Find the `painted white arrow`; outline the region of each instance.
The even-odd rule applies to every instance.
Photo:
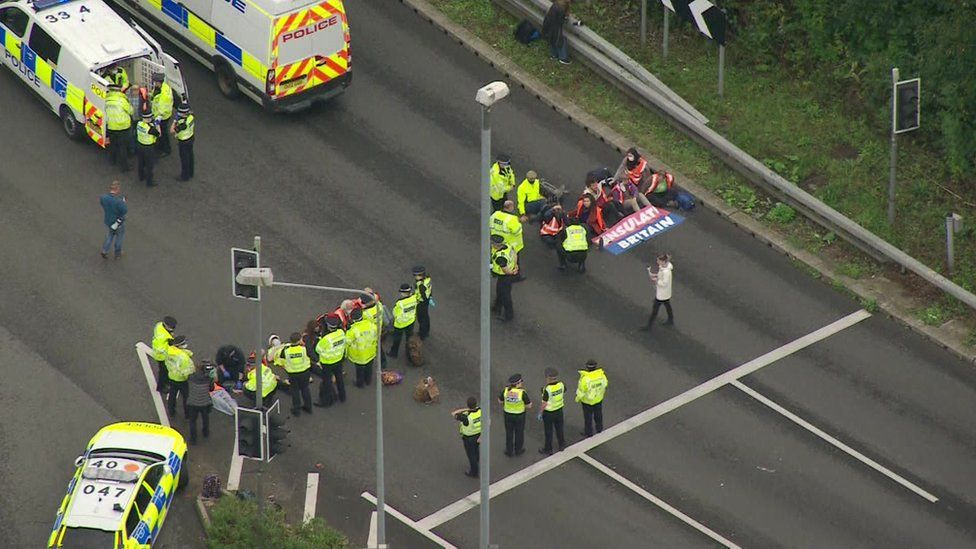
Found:
[[[707,24],[704,20],[702,14],[714,5],[707,0],[693,0],[689,6],[691,12],[700,31],[711,39],[713,38]]]
[[[663,5],[667,8],[673,12],[675,12],[675,9],[672,4],[671,0],[661,0]]]

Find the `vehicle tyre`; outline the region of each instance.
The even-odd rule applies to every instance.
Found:
[[[59,111],[64,131],[69,138],[73,140],[81,139],[80,138],[83,132],[83,126],[75,119],[73,111],[66,105],[62,105]]]
[[[237,99],[240,95],[240,91],[236,73],[226,60],[220,57],[216,57],[214,64],[214,68],[217,84],[220,91],[224,96],[230,99]]]
[[[189,455],[188,452],[184,455],[182,462],[182,466],[180,472],[180,477],[177,486],[177,490],[183,490],[187,485],[189,480],[188,459]]]

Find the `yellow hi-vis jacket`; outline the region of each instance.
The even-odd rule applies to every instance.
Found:
[[[316,351],[319,356],[319,362],[323,365],[329,365],[337,363],[343,359],[345,355],[346,345],[346,332],[340,328],[321,336],[316,346]]]
[[[416,312],[418,300],[416,292],[410,295],[402,298],[397,301],[393,308],[394,324],[394,328],[400,329],[405,328],[413,324],[416,320]]]
[[[520,223],[518,216],[502,210],[493,213],[490,217],[490,235],[501,235],[505,243],[513,248],[516,253],[520,252],[524,246],[521,221]]]
[[[467,418],[468,424],[459,423],[459,431],[462,436],[471,436],[480,435],[482,428],[481,424],[482,412],[480,408],[467,413]]]
[[[602,368],[598,368],[593,370],[579,370],[580,377],[574,401],[589,405],[597,404],[603,401],[608,384],[608,380]]]
[[[358,366],[365,366],[375,359],[377,353],[378,339],[378,335],[375,320],[364,319],[354,323],[347,332],[346,353],[347,357],[350,361]]]
[[[252,392],[256,392],[257,388],[256,372],[260,367],[262,378],[262,398],[267,397],[270,393],[276,389],[278,381],[276,377],[270,368],[262,364],[248,372],[246,381],[244,385],[245,389]]]
[[[292,374],[297,374],[306,371],[312,366],[305,346],[301,343],[287,345],[276,362],[276,364],[282,366],[287,373]]]
[[[505,194],[515,186],[515,177],[514,172],[510,167],[502,172],[499,165],[496,161],[490,168],[490,197],[494,200],[500,200],[504,198]]]
[[[152,343],[153,353],[153,358],[158,361],[166,361],[167,349],[169,346],[169,340],[173,339],[173,335],[165,328],[163,322],[159,321],[154,327]]]
[[[570,225],[565,228],[566,234],[566,238],[562,244],[563,248],[566,252],[584,251],[588,250],[588,246],[586,230],[582,225],[574,224],[575,225]]]
[[[165,361],[169,380],[176,382],[182,382],[187,380],[190,375],[194,373],[195,367],[192,358],[192,352],[169,344]]]
[[[538,179],[530,182],[526,177],[519,185],[517,189],[517,204],[519,215],[526,215],[525,205],[529,202],[533,202],[544,198],[540,189],[542,182]]]

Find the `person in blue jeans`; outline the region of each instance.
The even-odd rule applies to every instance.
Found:
[[[101,250],[102,259],[107,259],[109,249],[114,242],[114,257],[118,260],[122,255],[122,247],[125,230],[125,217],[127,213],[127,206],[125,197],[121,193],[121,189],[119,181],[113,181],[108,192],[100,197],[100,203],[104,213],[104,223],[107,228],[107,234]]]
[[[562,64],[567,65],[571,63],[568,53],[567,41],[563,31],[564,24],[570,19],[572,26],[581,26],[582,22],[577,19],[571,19],[569,15],[570,9],[570,0],[554,0],[544,18],[541,33],[549,45],[551,58],[556,59]]]

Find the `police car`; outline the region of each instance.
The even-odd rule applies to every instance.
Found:
[[[101,0],[0,0],[0,53],[3,63],[23,80],[51,110],[60,116],[66,133],[74,139],[86,134],[103,148],[106,144],[106,128],[104,112],[104,100],[110,83],[107,77],[119,67],[125,69],[130,79],[129,98],[135,107],[139,107],[139,92],[151,87],[153,74],[162,73],[180,101],[186,99],[186,88],[177,61],[162,50],[158,42],[137,25],[127,23]]]
[[[156,424],[136,422],[123,422],[105,426],[91,439],[84,454],[76,460],[77,469],[68,486],[48,541],[48,548],[99,547],[127,549],[150,547],[158,535],[176,490],[186,485],[188,476],[184,474],[188,446],[176,430]]]

